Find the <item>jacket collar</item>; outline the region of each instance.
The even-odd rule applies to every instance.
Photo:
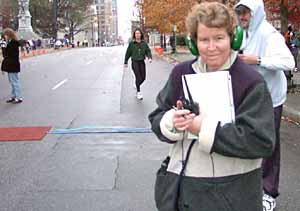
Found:
[[[193,70],[197,73],[204,73],[208,72],[207,66],[203,61],[200,55],[198,58],[192,65]],[[236,51],[231,50],[230,56],[229,57],[225,63],[223,64],[221,68],[216,71],[227,70],[232,66],[232,65],[236,59],[236,58],[238,54]]]

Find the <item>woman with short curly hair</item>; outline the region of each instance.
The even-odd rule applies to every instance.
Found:
[[[171,148],[167,157],[157,173],[155,189],[155,197],[156,205],[159,211],[262,211],[262,159],[271,155],[275,141],[275,130],[273,120],[273,114],[272,101],[266,84],[262,76],[252,67],[246,64],[238,57],[233,38],[238,36],[234,35],[235,24],[233,14],[229,8],[222,4],[214,2],[207,2],[194,6],[189,14],[186,23],[188,31],[194,41],[199,52],[199,57],[193,60],[184,62],[174,67],[166,84],[159,93],[156,100],[158,106],[149,116],[153,131],[161,141],[169,143]],[[186,107],[182,76],[192,74],[208,74],[219,71],[227,72],[231,79],[233,101],[235,114],[233,120],[222,124],[221,115],[212,107],[208,107],[207,102],[199,100],[199,109],[193,109],[196,105]],[[214,90],[207,89],[198,91],[206,92],[213,97]],[[213,84],[215,91],[219,89],[218,84]],[[187,135],[193,133],[193,140]],[[216,83],[213,79],[211,83]]]

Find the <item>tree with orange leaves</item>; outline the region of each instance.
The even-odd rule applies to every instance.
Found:
[[[138,9],[142,27],[151,28],[157,29],[160,33],[170,33],[173,29],[175,24],[178,32],[185,32],[185,18],[190,10],[194,4],[199,3],[204,1],[219,2],[230,5],[231,7],[235,4],[236,0],[160,0],[162,1],[154,0],[136,0],[136,6]]]
[[[145,27],[150,28],[155,28],[162,33],[167,33],[172,30],[172,26],[176,24],[178,32],[184,32],[184,25],[185,17],[193,4],[198,2],[195,0],[166,0],[162,1],[152,0],[142,0],[137,1],[137,6],[140,12],[141,20],[144,20]]]
[[[284,32],[287,30],[288,23],[290,23],[299,29],[300,27],[299,25],[300,21],[300,1],[298,0],[264,0],[266,7],[267,12],[269,12],[269,16],[271,16],[271,20],[275,15],[275,19],[280,19],[281,27],[281,31]]]

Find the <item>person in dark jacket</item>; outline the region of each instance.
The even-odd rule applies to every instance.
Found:
[[[21,90],[20,85],[19,74],[21,67],[20,69],[19,50],[20,44],[17,40],[16,33],[11,29],[8,28],[4,30],[3,34],[7,43],[6,47],[2,48],[3,54],[3,59],[1,67],[1,70],[8,73],[8,79],[11,86],[12,87],[11,98],[6,101],[7,103],[11,103],[15,104],[22,103]]]
[[[124,64],[124,67],[127,68],[129,59],[131,56],[132,63],[132,67],[135,77],[135,84],[137,92],[136,95],[137,99],[142,100],[143,96],[141,92],[140,87],[145,80],[146,78],[146,74],[145,57],[147,57],[148,58],[150,63],[152,62],[152,56],[151,51],[148,45],[144,40],[144,36],[141,30],[142,29],[136,29],[133,34],[133,41],[130,42],[126,52]]]
[[[158,211],[221,211],[262,211],[262,173],[261,166],[263,158],[271,155],[275,144],[275,131],[272,101],[266,84],[263,78],[255,69],[243,62],[231,48],[236,22],[232,11],[223,4],[215,2],[204,2],[193,7],[186,20],[187,31],[197,46],[200,55],[197,59],[182,63],[174,67],[166,84],[159,93],[156,100],[158,106],[149,116],[153,131],[160,140],[170,144],[169,158],[164,164],[160,170],[167,169],[162,174],[158,173],[164,181],[156,179],[158,185],[155,198]],[[234,121],[222,125],[219,118],[210,107],[206,107],[206,102],[199,102],[200,115],[198,115],[183,107],[184,92],[182,82],[182,76],[189,74],[207,74],[218,71],[228,71],[231,77],[232,91],[234,110]],[[171,202],[175,193],[169,189],[179,184],[177,180],[181,181],[175,203]],[[183,167],[186,163],[183,179],[179,180]],[[189,148],[191,149],[188,163],[186,159]],[[195,136],[193,140],[188,137],[191,132]]]
[[[291,40],[289,48],[294,58],[295,64],[295,66],[294,71],[297,72],[298,70],[298,53],[300,45],[300,43],[299,39],[295,34],[294,32],[291,37]]]

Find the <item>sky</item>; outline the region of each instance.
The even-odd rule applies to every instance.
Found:
[[[133,19],[134,1],[135,0],[117,0],[118,9],[118,13],[119,19],[118,18],[119,32],[119,36],[123,36],[123,40],[127,40],[131,35],[131,20]]]

